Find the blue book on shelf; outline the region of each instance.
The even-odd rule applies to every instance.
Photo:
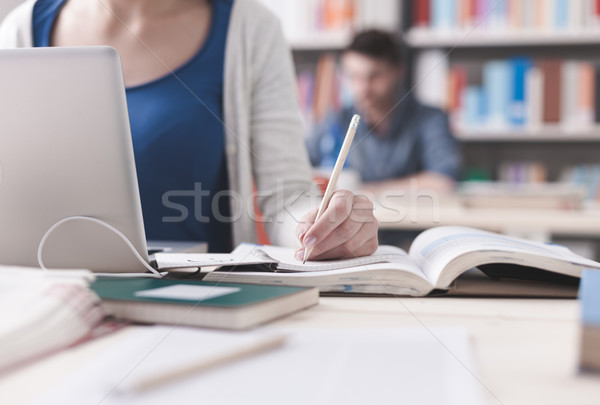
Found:
[[[435,29],[450,29],[455,27],[456,23],[455,13],[456,11],[456,0],[432,0],[431,7],[432,27]]]
[[[469,128],[482,124],[482,106],[483,100],[481,88],[478,86],[470,85],[472,86],[467,86],[464,90],[463,101],[464,99],[464,118],[463,116],[464,125]]]
[[[487,116],[486,118],[487,124],[493,127],[504,126],[508,121],[508,110],[510,91],[511,86],[510,79],[510,66],[508,61],[502,60],[492,60],[484,64],[483,69],[483,85],[485,101],[487,108]]]
[[[568,28],[569,22],[569,0],[554,0],[554,27],[557,29],[564,29]]]
[[[575,184],[576,185],[583,186],[587,187],[586,176],[587,178],[586,167],[583,165],[575,165],[572,170],[571,183]]]
[[[584,371],[591,371],[600,372],[600,270],[584,269],[582,273],[579,290],[579,295],[582,311],[582,319],[580,357],[580,368]]]
[[[500,1],[487,1],[487,7],[491,9],[490,12],[491,13],[492,25],[497,28],[504,27],[506,26],[507,16],[507,6],[508,0]]]
[[[587,199],[591,200],[595,200],[598,196],[600,184],[600,165],[591,165],[589,169],[590,171],[590,177],[588,193]]]
[[[515,126],[523,126],[526,121],[526,81],[527,73],[534,63],[528,58],[517,57],[510,60],[511,70],[512,91],[510,97],[508,113],[509,123]]]
[[[582,273],[579,290],[579,297],[581,301],[582,311],[582,320],[584,325],[600,327],[600,270],[585,269]]]

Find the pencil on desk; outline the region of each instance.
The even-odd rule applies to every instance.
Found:
[[[155,388],[173,381],[209,370],[226,364],[235,361],[280,347],[285,343],[288,337],[287,335],[277,335],[264,338],[257,342],[251,343],[227,352],[203,359],[199,361],[158,372],[150,376],[141,378],[128,386],[127,391],[140,392]]]
[[[315,220],[316,223],[327,207],[337,185],[337,182],[344,165],[356,132],[360,118],[359,114],[354,114],[352,118],[343,143],[331,175],[317,214]],[[312,252],[313,248],[309,248],[304,251],[303,264],[304,264]]]

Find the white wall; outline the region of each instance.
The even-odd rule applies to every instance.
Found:
[[[25,0],[0,0],[0,21],[3,20],[6,15],[14,8],[19,4]]]

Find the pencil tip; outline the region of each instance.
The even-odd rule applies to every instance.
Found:
[[[306,260],[303,260],[302,264],[305,264]]]

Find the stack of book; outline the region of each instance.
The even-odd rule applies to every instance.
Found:
[[[510,187],[512,192],[517,189],[522,190],[529,189],[533,190],[548,189],[565,191],[570,190],[569,194],[576,196],[577,204],[567,204],[572,208],[578,208],[583,201],[596,202],[600,203],[600,164],[581,164],[563,167],[556,182],[549,183],[549,169],[546,164],[538,161],[505,161],[500,163],[496,177],[500,183],[490,183],[489,189],[497,187],[497,192],[503,191],[503,186]],[[483,178],[473,178],[473,180],[490,180],[484,176]],[[474,184],[479,184],[479,188],[483,183],[473,183],[469,186],[471,190]]]
[[[507,161],[500,164],[498,175],[498,180],[503,183],[510,184],[542,184],[548,181],[547,169],[544,163],[532,161]]]
[[[100,304],[100,300],[87,286],[95,278],[91,272],[69,270],[45,272],[39,269],[30,269],[10,267],[0,267],[0,288],[2,295],[0,302],[3,312],[0,324],[0,373],[10,370],[17,366],[85,340],[99,333],[98,328],[106,315]]]
[[[581,209],[585,195],[585,190],[572,184],[550,183],[527,184],[517,183],[482,182],[463,182],[459,189],[459,195],[463,204],[469,207],[480,208],[525,209]]]
[[[600,164],[589,164],[587,165],[583,164],[566,168],[563,172],[561,178],[563,182],[578,186],[584,189],[587,200],[600,202]]]
[[[477,129],[526,128],[533,130],[543,127],[557,127],[564,131],[579,131],[592,129],[600,120],[600,103],[596,102],[600,94],[600,67],[586,61],[553,59],[535,60],[523,57],[515,57],[507,60],[489,60],[482,64],[468,63],[457,63],[452,66],[448,74],[448,98],[447,105],[456,129],[469,130]]]
[[[480,31],[509,30],[521,31],[532,30],[557,31],[570,31],[593,30],[600,27],[600,8],[597,1],[581,0],[506,0],[502,1],[490,0],[414,0],[413,5],[413,27],[442,31],[466,31],[474,28]]]

